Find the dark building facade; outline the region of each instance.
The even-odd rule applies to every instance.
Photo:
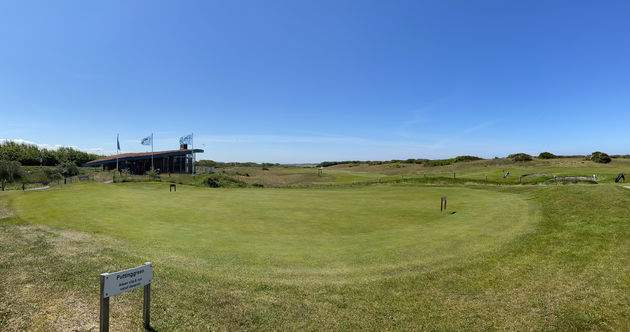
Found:
[[[150,170],[151,170],[152,158],[154,167],[159,173],[183,173],[192,174],[193,170],[193,153],[203,153],[205,150],[197,149],[187,149],[185,145],[179,150],[175,150],[140,153],[129,153],[111,156],[88,162],[81,166],[86,167],[91,167],[102,166],[104,170],[115,170],[118,159],[118,170],[122,171],[126,169],[132,174],[141,175]]]

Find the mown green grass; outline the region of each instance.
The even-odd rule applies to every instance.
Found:
[[[179,186],[177,194],[168,192],[167,184],[109,184],[81,184],[54,191],[0,194],[17,216],[0,219],[0,276],[13,280],[0,282],[0,329],[17,330],[24,326],[36,326],[43,331],[51,328],[60,316],[71,322],[78,316],[76,302],[87,311],[86,317],[95,321],[98,305],[98,274],[152,261],[155,266],[153,324],[157,330],[488,330],[627,330],[630,326],[630,190],[611,185],[529,186],[454,186],[380,185],[333,189],[209,189]],[[140,292],[130,292],[112,299],[113,322],[120,331],[140,325]],[[439,212],[439,197],[447,194],[452,215]],[[60,304],[46,299],[61,295],[65,300]],[[37,286],[43,274],[45,283]]]
[[[178,192],[169,192],[166,184],[145,184],[83,185],[53,192],[41,192],[15,197],[13,206],[22,219],[32,223],[111,236],[129,243],[139,254],[157,257],[173,256],[176,261],[188,262],[208,274],[220,272],[223,277],[259,280],[266,278],[286,283],[310,281],[319,282],[354,282],[353,277],[374,278],[397,268],[416,265],[426,265],[491,249],[526,231],[534,221],[531,204],[518,195],[461,188],[432,188],[391,186],[354,189],[302,190],[233,189],[211,190],[193,187],[180,187]],[[449,210],[458,213],[439,212],[439,198],[449,195]],[[235,269],[244,273],[230,276],[230,271]]]

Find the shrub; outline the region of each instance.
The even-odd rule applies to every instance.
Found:
[[[512,154],[507,157],[510,159],[511,159],[516,162],[521,162],[530,161],[532,160],[532,156],[528,154],[524,153],[515,153],[517,154]]]
[[[49,180],[59,180],[63,178],[63,177],[59,168],[48,168],[48,167],[44,169],[44,173],[45,177]]]
[[[150,170],[145,172],[145,175],[152,177],[156,177],[159,176],[159,170],[153,169]]]
[[[209,186],[213,188],[228,187],[246,187],[247,185],[246,183],[230,177],[225,175],[214,174],[207,177],[204,182]]]
[[[74,162],[70,161],[65,161],[58,165],[58,170],[62,175],[67,177],[74,176],[79,174],[79,171],[77,166]]]
[[[479,160],[483,159],[475,156],[471,156],[465,155],[463,156],[459,156],[455,157],[455,162],[466,162]]]
[[[559,157],[549,152],[543,152],[539,154],[538,158],[543,159],[555,159]]]
[[[10,182],[20,178],[24,175],[21,167],[21,164],[17,161],[0,160],[0,180],[5,179]]]
[[[605,153],[597,151],[598,152],[593,152],[589,157],[588,155],[586,159],[596,162],[601,163],[608,163],[612,160],[611,159],[609,155]]]
[[[351,164],[359,164],[362,162],[360,161],[324,161],[317,165],[319,167],[326,167],[338,165]]]

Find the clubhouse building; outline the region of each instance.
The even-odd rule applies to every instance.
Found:
[[[82,165],[84,167],[93,167],[100,166],[105,170],[115,170],[118,161],[118,171],[127,169],[133,174],[141,175],[150,170],[153,161],[154,168],[162,174],[167,173],[179,173],[192,174],[193,170],[193,153],[204,153],[203,149],[188,149],[187,144],[181,144],[179,150],[160,151],[140,153],[128,153],[110,156],[88,162]]]

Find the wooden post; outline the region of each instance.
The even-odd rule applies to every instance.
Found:
[[[150,289],[151,283],[148,284],[144,286],[143,297],[143,327],[148,330],[150,329],[150,307],[151,287]],[[151,262],[145,262],[145,265],[151,265]]]
[[[108,273],[104,273],[100,275],[100,323],[99,332],[109,332],[109,297],[105,297],[104,290],[105,279]]]
[[[485,176],[485,184],[487,184],[487,173]]]
[[[519,183],[522,183],[522,176],[519,176]]]
[[[146,330],[150,329],[150,304],[151,284],[148,284],[144,286],[143,307],[143,326]]]
[[[455,180],[456,176],[456,174],[454,171],[453,173],[453,177]]]

